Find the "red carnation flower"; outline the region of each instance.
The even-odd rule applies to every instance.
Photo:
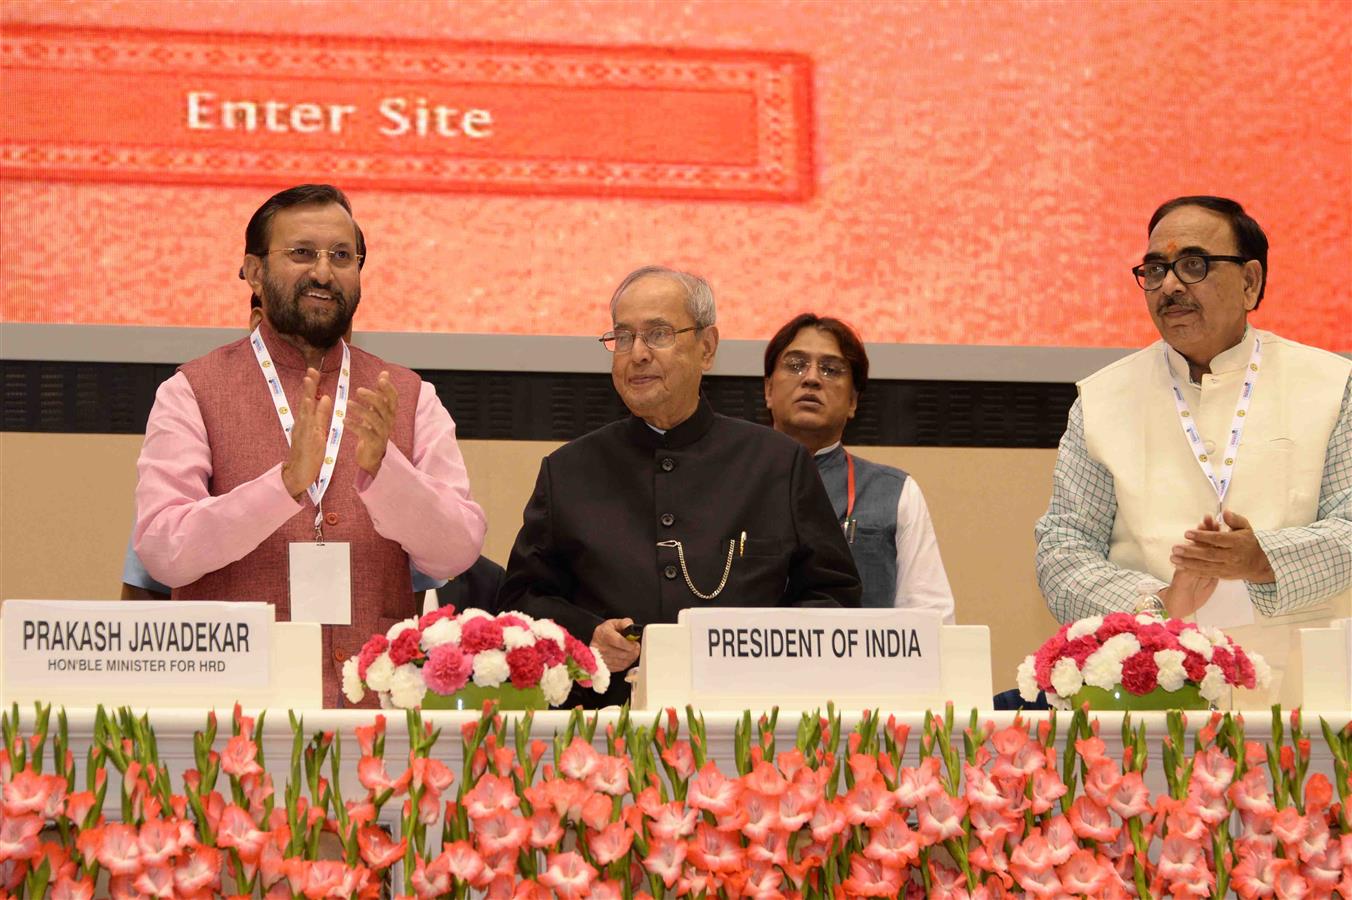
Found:
[[[510,672],[510,678],[514,687],[521,689],[537,686],[543,674],[544,665],[534,646],[521,646],[507,652],[506,656]]]
[[[1158,687],[1158,667],[1153,658],[1153,653],[1146,651],[1140,651],[1126,658],[1123,663],[1122,682],[1123,687],[1131,693],[1141,695],[1148,693]]]
[[[1152,623],[1138,627],[1137,637],[1142,649],[1152,652],[1160,650],[1177,648],[1177,640],[1162,623]]]
[[[1105,643],[1113,636],[1123,633],[1134,633],[1137,627],[1134,615],[1122,612],[1114,612],[1105,617],[1103,623],[1096,632],[1096,636],[1099,641]]]
[[[565,643],[568,655],[586,671],[591,673],[596,671],[596,661],[591,649],[570,634],[565,634]]]
[[[359,654],[358,663],[358,676],[364,680],[368,669],[375,659],[388,648],[389,642],[384,635],[377,634],[372,636],[363,646]]]
[[[419,645],[421,634],[416,628],[407,628],[400,632],[390,646],[390,659],[396,666],[405,664],[424,656]]]
[[[519,617],[509,613],[499,615],[495,621],[503,628],[513,626],[523,628],[529,630],[529,626],[527,622]]]
[[[1091,635],[1086,635],[1069,642],[1065,646],[1064,656],[1074,659],[1078,667],[1083,668],[1087,657],[1100,648],[1099,642]]]
[[[1205,675],[1205,670],[1207,662],[1201,655],[1191,650],[1185,650],[1185,656],[1183,664],[1188,678],[1191,681],[1200,683]]]
[[[562,663],[565,658],[565,650],[556,640],[545,638],[538,638],[534,646],[544,666],[551,667]]]
[[[503,649],[503,627],[493,620],[485,617],[474,617],[462,625],[461,638],[461,647],[464,652],[472,654],[487,650]]]
[[[425,614],[419,619],[418,628],[420,631],[424,631],[438,621],[448,618],[454,618],[455,614],[455,606],[449,605]]]
[[[1241,647],[1235,647],[1233,651],[1238,673],[1237,684],[1247,689],[1254,689],[1256,685],[1256,670],[1246,652]]]
[[[1214,649],[1211,662],[1221,669],[1227,682],[1231,684],[1237,684],[1238,666],[1234,656],[1229,649],[1219,648]]]

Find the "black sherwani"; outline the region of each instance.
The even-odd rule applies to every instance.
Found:
[[[852,557],[810,454],[796,441],[762,426],[718,415],[703,398],[692,417],[661,435],[636,416],[610,424],[563,446],[545,458],[511,555],[499,606],[554,620],[586,644],[597,626],[606,619],[629,617],[639,624],[674,623],[680,610],[695,606],[859,606],[861,587]],[[611,691],[604,695],[576,690],[572,699],[596,706],[624,702],[630,693],[621,673],[615,673]],[[711,594],[719,585],[732,543],[733,558],[727,584],[715,600],[701,600],[688,588],[676,547],[658,546],[663,541],[682,541],[688,576],[700,593]]]

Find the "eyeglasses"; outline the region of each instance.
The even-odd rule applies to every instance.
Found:
[[[1196,254],[1179,257],[1171,263],[1160,261],[1147,261],[1131,269],[1139,285],[1146,291],[1158,290],[1171,270],[1180,283],[1193,284],[1203,281],[1208,276],[1210,264],[1216,262],[1246,263],[1250,260],[1244,257],[1221,255]]]
[[[780,368],[791,375],[800,378],[805,376],[809,369],[815,366],[821,378],[825,381],[833,382],[843,379],[850,371],[849,367],[841,363],[828,360],[811,360],[805,357],[792,356],[781,359]]]
[[[611,352],[620,353],[632,351],[635,339],[641,339],[649,349],[664,349],[675,344],[676,336],[683,333],[702,330],[700,326],[694,326],[678,329],[668,325],[658,325],[644,331],[617,330],[608,332],[597,339]]]
[[[327,257],[332,268],[339,269],[349,269],[359,264],[364,257],[350,249],[338,249],[330,250],[302,247],[291,247],[270,251],[265,255],[286,254],[290,261],[300,266],[307,267],[315,266],[321,257]]]

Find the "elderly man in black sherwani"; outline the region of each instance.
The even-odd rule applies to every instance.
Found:
[[[848,547],[811,457],[800,443],[765,427],[716,414],[700,392],[701,376],[712,368],[718,344],[713,295],[706,281],[696,276],[660,267],[644,267],[627,276],[611,297],[612,330],[600,339],[613,352],[612,381],[632,415],[569,443],[545,457],[512,552],[500,599],[502,607],[553,619],[596,650],[614,675],[609,693],[575,691],[572,699],[592,705],[623,703],[630,693],[622,674],[638,661],[638,644],[623,633],[631,626],[674,622],[681,609],[696,606],[859,606],[862,588]]]

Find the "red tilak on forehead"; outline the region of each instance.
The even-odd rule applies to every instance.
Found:
[[[1177,251],[1178,246],[1176,241],[1171,241],[1166,245],[1165,250],[1168,255],[1172,257]]]

